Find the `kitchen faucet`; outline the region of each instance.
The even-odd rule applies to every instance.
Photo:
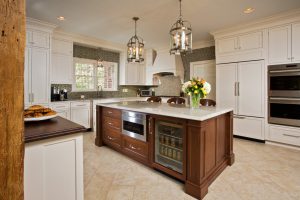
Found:
[[[97,88],[97,98],[101,98],[103,89],[102,85],[98,85]]]

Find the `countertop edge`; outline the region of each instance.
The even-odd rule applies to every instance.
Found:
[[[34,142],[47,139],[63,136],[74,134],[82,132],[86,132],[88,130],[85,128],[77,128],[75,129],[63,130],[63,131],[48,133],[49,134],[44,134],[36,135],[32,137],[25,136],[24,142],[27,143]]]
[[[206,116],[200,117],[190,116],[192,115],[178,116],[173,114],[161,113],[157,113],[153,111],[154,112],[148,111],[146,111],[146,112],[139,109],[134,108],[130,108],[121,106],[117,106],[105,103],[97,103],[97,106],[101,106],[110,108],[121,109],[138,112],[150,114],[166,116],[170,117],[186,119],[191,120],[200,121],[204,121],[218,116],[229,112],[233,111],[233,109],[225,108],[221,111],[217,111],[216,113],[207,114]]]

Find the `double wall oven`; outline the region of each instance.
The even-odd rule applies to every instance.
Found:
[[[269,100],[269,123],[300,127],[300,64],[292,64],[288,65],[276,65],[268,67],[268,77],[269,97],[268,102]]]

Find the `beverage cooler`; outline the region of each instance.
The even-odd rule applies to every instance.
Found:
[[[155,157],[154,155],[155,162],[165,167],[177,172],[181,174],[183,173],[183,169],[184,135],[184,126],[180,124],[157,119],[155,122]]]

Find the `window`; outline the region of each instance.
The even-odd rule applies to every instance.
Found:
[[[116,63],[103,61],[103,67],[97,67],[97,62],[96,60],[92,60],[79,58],[74,58],[74,85],[73,87],[75,91],[96,91],[100,86],[103,91],[115,91],[117,90],[118,82],[118,67],[117,69],[118,64]]]

